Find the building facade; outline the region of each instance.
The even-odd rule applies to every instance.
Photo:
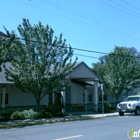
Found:
[[[91,110],[97,112],[98,110],[98,99],[99,93],[98,95],[98,90],[100,87],[100,78],[83,62],[81,62],[76,65],[73,70],[70,74],[66,76],[64,80],[68,83],[66,87],[59,93],[52,93],[51,98],[52,102],[54,103],[56,98],[60,97],[60,95],[63,99],[63,101],[65,106],[64,111],[70,111]],[[36,101],[34,96],[32,93],[22,92],[19,88],[15,86],[15,84],[6,80],[4,71],[3,69],[1,73],[0,71],[0,106],[1,112],[12,112],[16,110],[20,110],[32,108],[36,107]],[[48,103],[49,99],[50,99],[49,95],[46,95],[41,101],[41,105],[49,104]]]

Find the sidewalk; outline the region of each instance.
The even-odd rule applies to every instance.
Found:
[[[4,122],[0,122],[0,129],[5,128],[15,127],[22,126],[28,126],[40,124],[52,123],[59,122],[75,121],[81,120],[82,122],[82,120],[97,119],[108,117],[114,116],[118,116],[118,113],[117,112],[113,113],[97,114],[96,114],[92,112],[71,112],[71,114],[68,113],[68,115],[64,117],[50,118],[44,119],[30,120],[32,119],[24,120],[17,120]]]

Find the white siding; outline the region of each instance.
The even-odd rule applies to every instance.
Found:
[[[136,88],[133,90],[134,95],[135,94],[137,93],[140,92],[140,87]]]
[[[90,78],[88,79],[95,78],[93,79],[97,80],[97,78],[90,69],[89,69],[83,64],[79,65],[76,69],[75,67],[74,71],[69,74],[69,77],[72,78]]]
[[[23,92],[18,88],[14,85],[7,85],[6,88],[6,93],[9,93],[9,102],[6,106],[5,104],[6,107],[19,106],[34,106],[36,105],[36,101],[34,96],[33,94],[28,92],[27,94],[27,92]],[[42,105],[46,104],[48,100],[47,97],[47,96],[41,101],[41,105]],[[2,86],[0,86],[0,93],[2,93]],[[0,101],[0,107],[1,105],[1,99]]]
[[[71,104],[73,104],[84,103],[83,99],[84,87],[81,86],[74,83],[71,83]]]

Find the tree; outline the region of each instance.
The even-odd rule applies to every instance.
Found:
[[[2,32],[0,30],[0,73],[2,70],[1,66],[4,61],[2,53],[2,46],[3,38],[6,38],[6,35]]]
[[[2,52],[1,54],[2,50],[0,45],[0,55],[1,53],[0,58],[0,73],[2,70],[1,66],[4,60],[3,61]]]
[[[33,93],[36,100],[37,107],[39,110],[40,102],[42,99],[47,94],[59,91],[63,90],[61,89],[66,85],[61,82],[65,77],[67,75],[71,72],[76,62],[77,58],[73,61],[72,62],[73,51],[71,47],[66,45],[66,40],[62,40],[62,34],[60,34],[59,38],[55,37],[53,38],[54,31],[47,25],[48,26],[43,26],[40,21],[37,25],[31,25],[28,19],[23,19],[23,23],[17,27],[20,37],[21,38],[18,38],[14,31],[10,32],[6,30],[7,34],[9,37],[8,41],[5,41],[3,45],[3,53],[6,59],[11,61],[11,65],[10,69],[5,66],[7,80],[8,80],[15,83],[15,85],[19,87],[22,91],[29,92]]]
[[[140,86],[140,55],[135,48],[131,48],[121,47],[115,46],[115,47],[114,51],[108,54],[101,57],[99,62],[97,64],[93,64],[93,70],[99,75],[100,75],[103,81],[104,87],[107,92],[116,98],[117,103],[119,98],[125,91],[125,94],[127,94],[131,92],[135,88]]]

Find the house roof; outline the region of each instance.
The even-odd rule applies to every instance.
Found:
[[[87,81],[102,81],[100,77],[90,68],[83,62],[79,62],[81,63],[77,63],[74,68],[72,72],[68,75],[65,77],[67,78],[80,80]]]
[[[7,37],[7,35],[0,31],[0,47],[2,44],[2,38]]]
[[[0,84],[13,84],[13,82],[10,82],[6,79],[5,74],[5,70],[2,64],[1,68],[2,66],[2,71],[0,73]],[[11,66],[10,62],[7,62],[6,65],[7,68]]]
[[[0,31],[0,36],[5,37],[6,37],[8,36],[4,33]]]
[[[90,69],[92,68],[90,68],[83,62],[80,62],[76,63],[76,65],[74,67],[73,71],[67,76],[65,77],[68,78],[74,79],[74,77],[71,77],[72,72],[76,71],[78,67],[79,68],[81,65],[83,68],[83,65],[85,69],[86,68],[91,75],[93,77],[87,78],[83,77],[82,76],[80,80],[83,78],[83,81],[89,81],[87,80],[91,81],[89,80],[93,81],[91,80],[95,81],[98,80],[96,81],[101,81],[101,78],[95,73]],[[13,82],[10,82],[6,79],[5,74],[5,69],[3,68],[3,64],[2,66],[2,71],[0,73],[0,84],[13,84]],[[6,63],[5,64],[5,65],[7,68],[11,66],[11,64],[12,63],[8,62]],[[80,79],[76,77],[75,79]]]

